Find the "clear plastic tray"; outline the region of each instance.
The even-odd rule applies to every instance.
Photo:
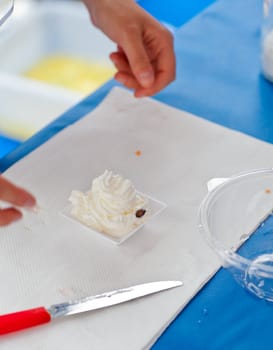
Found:
[[[73,221],[74,223],[78,224],[87,229],[90,233],[94,233],[97,234],[103,238],[105,238],[119,245],[137,233],[143,226],[148,224],[149,221],[153,219],[163,211],[167,206],[166,204],[151,197],[145,194],[141,193],[138,194],[140,194],[144,197],[148,198],[149,202],[149,207],[147,219],[142,223],[126,234],[121,237],[115,237],[105,233],[97,231],[84,224],[71,215],[71,205],[66,206],[63,211],[62,210],[60,214],[64,216],[66,218]]]

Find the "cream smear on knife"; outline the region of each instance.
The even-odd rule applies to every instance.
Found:
[[[130,180],[124,179],[121,175],[115,174],[112,171],[106,170],[103,174],[93,180],[90,190],[85,193],[76,190],[72,190],[69,200],[72,204],[71,215],[79,221],[97,231],[108,234],[115,237],[122,237],[143,223],[148,217],[148,211],[149,199],[138,193]]]

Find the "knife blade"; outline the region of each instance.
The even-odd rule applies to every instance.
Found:
[[[92,296],[91,296],[76,300],[58,304],[54,304],[47,308],[43,306],[32,309],[17,312],[4,315],[0,315],[0,335],[2,335],[32,327],[47,323],[57,318],[94,310],[103,308],[115,305],[156,293],[183,285],[182,281],[157,281],[133,286],[126,288],[115,290]]]

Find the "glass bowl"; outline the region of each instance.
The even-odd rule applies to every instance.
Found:
[[[238,174],[227,179],[216,179],[208,183],[209,192],[202,202],[199,211],[199,227],[200,231],[205,237],[209,244],[221,259],[223,267],[227,268],[239,284],[258,297],[269,301],[273,301],[273,217],[272,213],[273,207],[273,169],[260,169],[251,172]],[[212,187],[213,182],[218,185]]]

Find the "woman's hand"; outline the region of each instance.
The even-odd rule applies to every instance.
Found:
[[[16,186],[7,180],[2,176],[0,176],[0,200],[10,203],[12,205],[22,207],[27,207],[29,208],[35,206],[36,202],[35,198],[31,194],[25,190],[21,188]],[[4,226],[18,220],[22,217],[22,213],[16,208],[11,206],[10,208],[0,209],[0,226]]]
[[[117,51],[112,53],[110,57],[117,69],[115,79],[128,88],[133,89],[136,97],[150,96],[155,94],[165,87],[175,79],[175,58],[172,34],[163,26],[132,0],[83,0],[88,8],[92,22],[113,41],[117,44]]]

